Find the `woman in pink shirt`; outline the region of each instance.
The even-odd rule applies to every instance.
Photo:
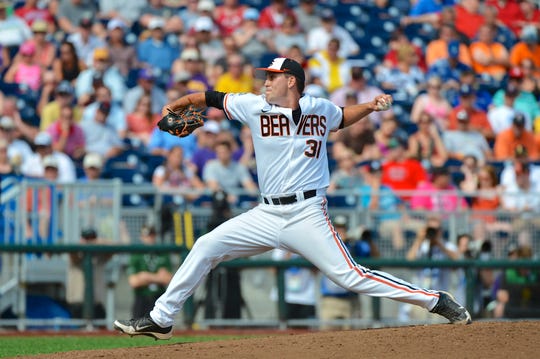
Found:
[[[411,209],[416,210],[423,210],[442,213],[453,212],[468,208],[466,201],[459,195],[456,187],[452,184],[449,170],[445,167],[434,167],[431,171],[431,181],[425,181],[420,183],[417,187],[411,199]]]
[[[36,48],[34,42],[25,42],[20,46],[18,59],[13,63],[4,76],[4,81],[10,83],[14,83],[26,85],[34,91],[38,91],[42,82],[42,69],[41,67],[34,58]]]
[[[127,137],[133,140],[141,142],[145,145],[147,145],[153,130],[160,118],[160,114],[153,114],[151,110],[152,108],[151,95],[143,94],[138,101],[134,111],[126,116],[128,130]]]

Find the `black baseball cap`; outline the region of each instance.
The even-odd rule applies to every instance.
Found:
[[[513,118],[513,124],[519,127],[524,127],[526,122],[526,120],[525,116],[521,113],[519,113],[519,112],[515,114]]]
[[[300,64],[294,60],[289,58],[279,57],[274,59],[269,67],[265,68],[259,68],[255,69],[267,72],[282,73],[286,73],[291,75],[297,78],[299,82],[303,85],[305,84],[305,74],[304,70]]]

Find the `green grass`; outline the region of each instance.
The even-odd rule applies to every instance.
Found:
[[[146,337],[113,336],[115,335],[101,336],[91,335],[87,336],[82,335],[74,336],[4,336],[0,336],[0,358],[54,353],[78,350],[84,350],[107,349],[137,347],[192,342],[198,342],[218,340],[239,338],[243,336],[191,336],[187,337],[175,336],[170,340],[164,341],[157,341],[152,338]]]

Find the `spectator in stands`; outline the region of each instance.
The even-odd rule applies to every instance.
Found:
[[[56,56],[56,47],[54,43],[47,38],[48,32],[48,23],[44,20],[39,20],[39,19],[32,22],[31,29],[34,35],[32,39],[28,41],[35,44],[35,52],[34,56],[36,60],[41,66],[43,71],[47,70],[51,67]]]
[[[104,48],[106,45],[102,39],[92,33],[92,28],[94,24],[92,18],[88,17],[83,17],[80,21],[76,32],[72,33],[67,37],[67,41],[73,43],[79,59],[85,62],[88,67],[91,67],[95,58],[93,59],[94,51],[99,48]]]
[[[213,66],[208,66],[207,73],[209,78],[216,79],[228,69],[227,65],[229,57],[233,55],[237,55],[240,51],[237,47],[232,35],[224,37],[221,39],[224,50],[224,55],[216,61]]]
[[[109,52],[112,64],[117,68],[122,76],[127,79],[130,71],[139,67],[135,48],[132,44],[128,44],[125,38],[126,36],[127,25],[121,18],[111,18],[107,24],[107,33],[106,44],[105,46]]]
[[[51,221],[53,213],[53,207],[58,205],[59,197],[53,192],[59,179],[59,163],[56,157],[52,155],[48,155],[43,158],[43,176],[38,178],[43,182],[45,181],[49,183],[42,183],[42,185],[35,188],[28,188],[26,194],[26,208],[28,214],[37,213],[38,217],[29,218],[26,227],[26,231],[25,235],[28,241],[33,239],[38,243],[51,242],[51,235],[53,235],[51,228]]]
[[[476,41],[473,41],[469,47],[470,52],[473,62],[472,66],[477,75],[481,75],[484,81],[488,80],[492,83],[498,83],[503,80],[506,75],[507,69],[509,65],[509,52],[504,46],[504,45],[496,41],[496,30],[493,26],[484,24],[479,29]]]
[[[443,223],[440,218],[432,214],[426,219],[425,226],[418,231],[415,239],[408,251],[406,255],[407,260],[412,261],[422,259],[428,259],[439,260],[450,259],[455,260],[459,259],[459,253],[455,244],[451,241],[444,237]],[[425,286],[433,286],[445,290],[450,290],[452,270],[451,268],[422,268],[415,272],[415,280],[420,283],[424,283]],[[405,304],[400,307],[400,313],[399,317],[402,321],[417,317],[421,313],[411,312],[414,310],[411,305]]]
[[[261,29],[258,24],[260,16],[258,10],[254,8],[249,8],[244,11],[242,24],[232,34],[236,46],[247,59],[250,62],[257,64],[261,57],[268,52],[268,48],[272,48],[272,31],[268,28]]]
[[[97,111],[101,104],[105,104],[109,109],[106,114],[106,125],[116,131],[118,138],[125,138],[127,127],[126,120],[126,116],[121,105],[113,101],[111,92],[107,86],[98,86],[95,91],[95,100],[91,103],[87,105],[83,112],[81,123],[86,123],[93,122]]]
[[[122,0],[98,0],[99,4],[99,11],[98,16],[101,21],[107,21],[107,23],[114,19],[120,19],[129,27],[133,26],[136,21],[141,17],[141,14],[145,14],[142,10],[148,1],[143,0],[137,0],[126,2]]]
[[[36,136],[35,126],[30,123],[26,122],[22,117],[18,107],[19,98],[10,95],[3,98],[2,104],[0,106],[0,114],[3,118],[5,116],[10,118],[15,124],[15,126],[12,133],[13,139],[22,139],[20,140],[31,142]]]
[[[511,127],[498,133],[495,140],[494,151],[495,159],[500,161],[512,159],[515,153],[515,149],[519,146],[523,147],[531,160],[537,160],[539,156],[538,149],[533,132],[528,130],[525,128],[526,120],[524,115],[520,113],[514,113]]]
[[[32,33],[29,27],[24,20],[15,15],[9,13],[10,1],[4,0],[0,0],[0,45],[9,49],[15,49],[27,40],[32,37]]]
[[[136,147],[142,144],[144,148],[148,145],[152,132],[161,118],[161,115],[152,111],[152,99],[150,95],[144,94],[136,100],[136,105],[133,111],[129,113],[126,118],[127,126],[127,132],[126,137],[131,140],[131,144]]]
[[[540,113],[540,106],[531,88],[528,88],[528,80],[520,66],[513,66],[508,73],[508,79],[507,88],[517,88],[519,92],[512,103],[511,107],[515,110],[525,114],[531,119],[535,119]],[[492,102],[493,106],[497,107],[505,104],[510,99],[505,99],[505,88],[501,88],[496,91],[493,97]]]
[[[32,150],[26,141],[17,138],[16,130],[17,130],[15,121],[9,116],[2,116],[0,119],[0,140],[6,141],[7,154],[9,161],[13,166],[16,171],[19,171],[21,166],[32,154]]]
[[[84,252],[72,252],[69,257],[69,262],[68,275],[66,285],[66,300],[72,318],[84,318],[85,313],[84,308],[85,279],[83,265]],[[94,297],[92,303],[93,318],[105,318],[106,314],[104,304],[105,303],[106,287],[107,281],[105,277],[106,266],[112,256],[109,252],[92,256],[93,279]],[[78,244],[89,245],[98,245],[111,244],[108,240],[102,238],[98,238],[98,232],[93,228],[86,228],[81,231],[81,236]]]
[[[377,228],[382,240],[390,241],[394,250],[399,250],[403,248],[405,241],[403,234],[403,229],[413,227],[416,222],[410,219],[405,219],[402,215],[403,203],[393,190],[388,186],[382,183],[382,165],[380,161],[375,160],[369,162],[364,171],[364,175],[365,183],[360,186],[354,191],[360,195],[360,204],[363,209],[370,212],[370,219],[374,221],[373,226]]]
[[[411,113],[411,122],[418,123],[425,113],[432,118],[437,129],[444,130],[448,128],[449,115],[452,109],[451,105],[443,95],[442,90],[442,81],[440,77],[436,76],[428,77],[427,84],[427,89],[426,93],[420,94],[414,101]]]
[[[103,158],[100,154],[96,153],[86,153],[83,160],[83,165],[84,177],[80,180],[85,181],[92,181],[97,180],[102,178],[103,170],[104,163]]]
[[[434,120],[430,115],[425,112],[421,114],[417,124],[418,130],[410,135],[408,141],[408,156],[421,162],[424,168],[428,170],[432,167],[436,167],[443,166],[446,162],[448,158],[447,152]]]
[[[349,81],[350,77],[350,67],[345,58],[338,55],[341,44],[338,38],[333,38],[329,40],[326,50],[317,51],[308,61],[308,70],[312,78],[317,78],[322,86],[330,93],[341,87],[345,86]]]
[[[466,193],[471,193],[475,192],[478,186],[478,174],[481,168],[476,157],[472,155],[467,155],[461,160],[461,164],[459,167],[455,173],[456,177],[459,175],[458,183],[460,190]],[[454,167],[451,171],[456,171]]]
[[[90,19],[94,18],[97,12],[97,5],[92,1],[64,0],[59,3],[56,16],[60,29],[67,34],[72,34],[77,32],[77,27],[83,19]]]
[[[364,76],[364,71],[370,71],[358,66],[352,66],[350,70],[350,79],[347,84],[335,90],[330,96],[332,102],[339,106],[346,106],[346,98],[348,94],[352,94],[356,97],[357,103],[364,103],[368,99],[383,93],[381,89],[368,83],[368,81]],[[370,121],[376,126],[380,125],[382,118],[382,112],[375,112],[369,115]]]
[[[283,21],[280,27],[274,31],[273,45],[276,53],[282,56],[287,53],[287,51],[291,46],[295,45],[299,47],[303,53],[305,53],[306,43],[306,37],[305,33],[301,32],[300,28],[296,20],[295,16],[289,14]]]
[[[392,139],[402,139],[406,138],[406,134],[400,129],[398,121],[395,116],[392,112],[387,112],[383,114],[382,121],[378,129],[374,132],[375,143],[379,151],[383,157],[389,152],[389,144]]]
[[[137,58],[143,65],[155,69],[159,69],[164,73],[168,74],[173,63],[179,54],[179,48],[176,44],[172,46],[169,41],[165,41],[165,30],[164,32],[165,22],[164,18],[152,17],[148,24],[148,28],[150,32],[150,36],[146,39],[139,42],[137,46]]]
[[[216,23],[219,27],[222,36],[229,36],[233,34],[235,30],[239,27],[242,22],[243,18],[243,14],[246,8],[246,6],[242,4],[237,0],[224,0],[221,5],[217,6],[214,12],[214,18]]]
[[[413,17],[427,14],[440,13],[444,7],[449,6],[453,6],[456,2],[453,0],[446,0],[439,2],[432,0],[420,0],[412,5],[409,11],[409,16],[413,16]]]
[[[320,11],[321,21],[321,26],[319,27],[308,29],[307,38],[307,51],[308,55],[312,55],[318,51],[326,49],[329,41],[333,38],[340,40],[340,49],[339,56],[346,58],[356,55],[360,52],[360,48],[348,31],[344,28],[336,23],[336,19],[332,9],[327,8]]]
[[[111,102],[100,102],[96,104],[96,108],[93,117],[83,121],[81,125],[85,134],[86,148],[87,152],[91,152],[98,153],[106,159],[119,155],[123,150],[123,142],[114,128],[107,124],[107,119],[111,111]]]
[[[14,14],[25,21],[28,25],[28,26],[32,27],[35,22],[44,22],[47,26],[51,25],[51,28],[55,26],[55,19],[48,6],[43,6],[43,4],[37,4],[40,2],[37,0],[26,0],[22,5],[14,9]]]
[[[427,179],[427,173],[420,162],[407,156],[407,145],[403,140],[393,139],[388,144],[389,152],[386,157],[386,162],[383,163],[382,170],[382,176],[381,183],[391,188],[402,199],[408,201],[410,198],[410,193],[399,193],[399,191],[405,191],[410,192],[417,188],[418,184]]]
[[[260,28],[264,29],[277,30],[283,23],[287,17],[291,16],[295,18],[295,15],[292,9],[288,7],[286,0],[271,0],[269,5],[262,8],[258,24]]]
[[[352,149],[346,148],[336,154],[335,160],[337,163],[337,167],[331,172],[329,185],[327,190],[330,194],[338,190],[351,190],[360,187],[364,182],[364,176],[362,170],[357,167]]]
[[[503,104],[494,106],[487,112],[488,119],[495,134],[496,135],[511,127],[514,116],[517,112],[514,107],[514,103],[520,92],[518,87],[510,83],[506,88],[504,93]],[[525,128],[530,131],[532,130],[532,120],[526,113],[522,113],[525,118]]]
[[[172,277],[172,266],[169,253],[142,253],[130,255],[129,264],[127,269],[129,285],[133,288],[134,294],[134,301],[132,309],[132,316],[137,317],[143,315],[151,310],[156,299],[164,292]],[[152,226],[142,226],[140,238],[143,245],[153,246],[157,244],[156,238],[157,234],[156,229]]]
[[[449,44],[452,42],[457,41],[457,52],[455,46],[451,49],[454,56],[456,51],[460,63],[470,66],[472,65],[472,60],[467,45],[459,41],[459,37],[455,27],[451,24],[444,24],[440,27],[438,38],[430,41],[427,46],[425,52],[426,64],[428,68],[434,65],[437,61],[450,58]]]
[[[473,232],[477,234],[480,229],[484,233],[483,237],[489,237],[494,231],[507,229],[508,225],[505,223],[497,221],[494,211],[495,212],[501,209],[501,197],[503,189],[499,184],[499,179],[495,167],[489,165],[485,165],[480,168],[477,177],[477,186],[474,191],[468,192],[472,195],[471,204],[471,208],[473,212],[471,218],[475,223],[475,227],[484,227],[475,229]],[[488,212],[486,213],[473,213],[475,212]]]
[[[148,144],[148,150],[151,154],[156,155],[160,155],[165,157],[172,147],[179,146],[183,148],[184,152],[184,157],[190,161],[196,149],[197,145],[195,136],[188,136],[181,138],[176,136],[172,136],[168,133],[160,130],[159,128],[155,127],[151,134],[149,143]]]
[[[492,151],[485,137],[478,131],[471,128],[470,123],[470,118],[468,112],[463,110],[456,114],[458,124],[456,130],[450,130],[443,133],[443,142],[447,150],[449,158],[460,160],[463,160],[467,155],[471,155],[478,159],[479,162],[483,164],[486,160],[490,160],[492,157]]]
[[[520,25],[519,25],[523,18],[519,3],[513,0],[499,0],[501,1],[488,0],[485,4],[497,9],[497,20],[517,35],[519,34]]]
[[[416,53],[416,57],[417,63],[413,64],[416,65],[424,72],[428,69],[425,61],[425,57],[423,51],[421,47],[411,42],[407,36],[402,28],[398,28],[392,33],[388,42],[388,51],[385,55],[383,61],[385,66],[392,68],[398,66],[398,55],[399,49],[403,46],[412,46]]]
[[[113,102],[121,103],[126,93],[126,87],[124,79],[116,67],[112,66],[108,50],[105,48],[99,48],[94,51],[93,58],[94,59],[93,66],[81,72],[77,78],[75,86],[78,103],[86,105],[91,102],[94,91],[94,83],[103,84],[110,89]]]
[[[40,130],[44,131],[57,119],[60,117],[60,109],[65,106],[71,106],[73,110],[73,116],[76,123],[79,123],[82,116],[82,110],[78,105],[74,104],[74,89],[69,81],[64,80],[54,87],[53,86],[54,84],[44,86],[41,93],[47,93],[54,92],[54,97],[53,101],[47,103],[43,108],[41,112]]]
[[[152,177],[152,184],[161,190],[168,191],[187,190],[203,190],[205,186],[200,177],[195,174],[185,160],[182,147],[178,146],[173,146],[167,154],[165,163],[155,168]],[[184,193],[183,196],[191,200],[195,199],[199,195],[192,193]]]
[[[152,23],[155,18],[160,18],[163,23],[163,28],[165,32],[179,34],[184,29],[186,30],[190,28],[191,24],[185,22],[183,17],[174,16],[173,10],[162,0],[148,0],[146,6],[143,6],[139,13],[138,22],[144,28],[152,29]],[[203,1],[199,1],[199,3],[203,3]]]
[[[507,184],[504,188],[502,199],[502,205],[504,209],[515,213],[519,213],[519,217],[525,220],[530,219],[540,211],[540,196],[538,196],[538,183],[533,183],[531,180],[531,170],[530,165],[528,162],[520,160],[521,161],[515,161],[513,167],[514,168],[515,182]]]
[[[481,5],[479,0],[462,0],[454,6],[456,12],[455,25],[457,30],[467,36],[469,40],[473,39],[477,33],[479,28],[484,22]]]
[[[445,213],[460,211],[466,209],[468,206],[464,199],[459,196],[456,188],[452,181],[449,168],[442,166],[430,168],[430,179],[419,183],[410,201],[410,207],[414,210],[424,210],[439,213]]]
[[[475,107],[485,112],[487,112],[492,103],[492,89],[490,84],[487,84],[487,86],[478,86],[481,79],[477,77],[474,71],[471,68],[470,70],[461,71],[460,82],[461,85],[467,85],[472,87],[475,91],[475,96],[474,107]],[[453,107],[460,105],[459,89],[452,89],[446,92],[446,97],[450,102]]]
[[[523,28],[520,35],[520,41],[514,45],[510,51],[510,62],[512,66],[519,66],[526,59],[530,59],[534,63],[537,68],[540,68],[540,45],[538,44],[539,36],[539,30],[532,25],[528,25]]]
[[[520,171],[524,163],[529,163],[529,171],[530,177],[529,179],[532,186],[536,191],[540,191],[540,166],[530,163],[529,155],[526,148],[523,146],[519,145],[515,147],[513,160],[509,161],[505,161],[504,167],[500,175],[500,183],[503,188],[508,188],[517,187],[516,176],[516,172]]]
[[[73,183],[76,179],[76,173],[74,163],[65,153],[53,150],[52,143],[52,138],[50,134],[46,132],[40,132],[35,138],[33,142],[35,149],[35,153],[30,156],[23,164],[21,168],[22,175],[29,177],[42,178],[45,172],[44,158],[48,156],[52,156],[58,164],[58,181],[61,183]]]
[[[84,61],[78,57],[74,44],[66,40],[59,45],[59,57],[54,60],[52,69],[55,74],[55,78],[59,81],[68,81],[74,85],[78,77],[87,67]]]
[[[521,31],[525,26],[531,25],[536,26],[537,30],[540,30],[540,11],[538,3],[533,0],[527,0],[519,2],[522,17],[518,23]]]
[[[207,66],[213,66],[219,58],[225,55],[225,50],[221,39],[214,34],[215,25],[211,17],[207,16],[200,16],[195,22],[193,28],[194,32],[193,37],[196,42],[198,48],[202,59],[206,62]]]
[[[166,97],[169,103],[171,99],[180,98],[175,96],[179,96],[181,97],[189,93],[188,84],[192,76],[186,71],[182,71],[177,73],[172,76],[171,84],[169,86],[166,91]]]
[[[301,33],[307,34],[311,29],[316,28],[321,26],[321,19],[319,15],[321,10],[316,1],[312,0],[302,0],[293,8]]]
[[[76,161],[81,160],[85,152],[85,135],[81,127],[75,123],[74,116],[74,111],[71,105],[65,105],[60,108],[60,113],[59,118],[48,127],[47,132],[52,136],[52,145],[54,150],[65,153],[66,154]]]
[[[183,50],[179,58],[174,62],[172,70],[172,77],[183,71],[189,73],[190,77],[187,84],[187,87],[190,92],[197,92],[201,91],[203,92],[212,88],[209,82],[209,80],[205,73],[205,61],[201,56],[197,48],[190,47]]]
[[[374,126],[371,122],[365,121],[360,121],[342,131],[339,131],[333,139],[332,156],[337,159],[339,153],[345,148],[349,148],[353,150],[355,158],[355,162],[360,162],[365,160],[380,159],[381,155],[375,142],[374,135]]]
[[[247,168],[233,159],[231,145],[228,141],[222,141],[215,144],[216,159],[209,160],[205,165],[203,169],[203,179],[206,185],[211,191],[216,192],[222,190],[228,193],[228,199],[230,203],[235,203],[237,199],[236,193],[239,189],[243,189],[249,192],[257,192],[257,185],[253,180]]]
[[[41,67],[34,57],[36,48],[34,42],[25,42],[20,46],[18,54],[18,61],[14,61],[4,75],[4,82],[17,84],[20,86],[26,86],[34,91],[38,91],[42,84],[42,78],[43,72]]]
[[[453,89],[455,90],[459,89],[460,83],[460,79],[462,72],[472,70],[469,66],[461,61],[459,56],[460,50],[460,44],[456,40],[448,41],[448,57],[436,61],[428,68],[428,77],[436,75],[440,77],[443,83],[443,89],[446,91]]]
[[[469,125],[471,129],[479,132],[489,141],[493,141],[495,137],[492,127],[485,112],[475,107],[476,91],[471,85],[466,84],[462,84],[459,89],[459,95],[460,103],[452,109],[449,115],[449,118],[447,130],[456,131],[459,126],[458,114],[463,117],[465,112],[470,121]]]
[[[509,51],[516,41],[516,35],[511,29],[498,19],[499,11],[495,5],[484,4],[484,25],[493,27],[495,34],[495,38],[498,42],[503,44],[508,51]]]
[[[222,92],[228,92],[239,93],[252,92],[254,88],[253,76],[245,71],[245,58],[240,54],[233,54],[228,57],[227,68],[226,72],[219,76],[214,87],[214,90]]]
[[[123,101],[123,109],[125,114],[133,113],[139,100],[144,95],[149,96],[151,100],[151,106],[150,110],[152,114],[161,114],[161,110],[165,105],[166,98],[165,93],[156,83],[156,79],[152,70],[152,69],[144,67],[138,70],[137,81],[137,85],[127,91]]]
[[[522,310],[526,303],[530,306],[531,300],[531,295],[530,290],[525,290],[526,286],[536,286],[540,283],[539,274],[536,270],[528,268],[507,268],[497,278],[493,288],[494,296],[494,301],[488,305],[488,310],[491,311],[494,318],[504,318],[511,314],[510,302],[514,303],[521,302]],[[532,248],[527,245],[515,245],[513,242],[508,248],[508,259],[515,259],[530,260],[534,257]],[[521,300],[517,300],[510,296],[518,296],[521,294],[516,290],[511,291],[510,288],[517,285],[522,285],[521,296]]]
[[[285,313],[287,319],[314,319],[316,316],[317,292],[317,276],[316,269],[296,267],[290,267],[285,270]],[[272,252],[272,260],[279,261],[302,258],[297,254],[280,249],[274,249]],[[273,286],[270,296],[273,301],[277,301],[277,290]]]
[[[199,10],[199,6],[200,0],[187,0],[186,6],[178,12],[178,16],[182,21],[185,32],[187,32],[192,28],[194,23],[196,19],[202,15]],[[203,2],[203,9],[206,7],[208,10],[210,7],[208,2]]]
[[[424,89],[425,76],[421,69],[415,64],[418,62],[416,58],[416,53],[413,46],[403,46],[398,51],[398,66],[391,68],[384,66],[379,67],[376,79],[380,84],[381,88],[389,91],[398,92],[403,95],[407,102],[412,103],[418,93]]]

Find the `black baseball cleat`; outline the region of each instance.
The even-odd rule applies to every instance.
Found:
[[[114,328],[122,332],[131,336],[138,335],[143,335],[152,337],[156,339],[167,340],[171,338],[173,330],[171,326],[164,328],[160,327],[153,321],[149,315],[147,315],[141,318],[126,320],[115,320],[114,324]]]
[[[466,308],[459,304],[451,294],[447,292],[443,291],[439,291],[439,299],[436,305],[430,312],[438,314],[444,317],[449,320],[453,324],[470,324],[472,320],[470,315]]]

